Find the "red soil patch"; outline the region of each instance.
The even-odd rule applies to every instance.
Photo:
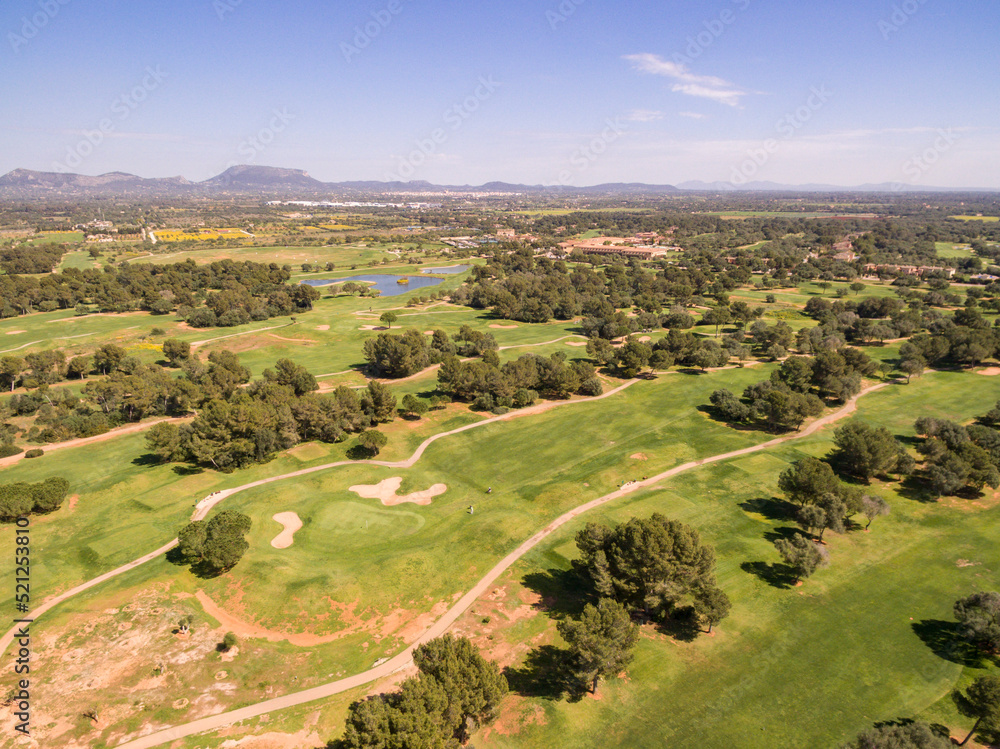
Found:
[[[271,630],[251,622],[242,621],[220,607],[203,591],[198,590],[195,596],[207,614],[219,621],[222,629],[231,631],[239,637],[263,639],[273,642],[286,641],[294,645],[305,647],[310,647],[338,640],[350,633],[349,629],[332,635],[320,636],[309,633],[288,633]]]

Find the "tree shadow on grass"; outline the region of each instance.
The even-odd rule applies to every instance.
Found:
[[[669,617],[657,623],[657,628],[664,634],[679,642],[691,642],[704,632],[691,606],[682,606],[676,608]]]
[[[542,598],[534,607],[546,613],[553,619],[578,618],[588,603],[596,604],[598,598],[585,571],[574,568],[567,570],[553,568],[542,572],[529,573],[520,582]]]
[[[952,663],[972,668],[982,668],[985,660],[982,652],[962,637],[962,627],[959,623],[940,620],[926,619],[915,623],[911,626],[915,634],[939,657]]]
[[[164,464],[164,460],[158,456],[152,453],[145,453],[133,459],[131,462],[134,466],[145,467]]]
[[[226,570],[219,570],[209,565],[205,562],[190,558],[183,553],[177,545],[166,553],[165,557],[168,562],[177,566],[184,566],[189,567],[191,573],[201,579],[213,579],[223,574]]]
[[[795,535],[803,535],[808,538],[809,534],[805,533],[801,528],[786,526],[784,527],[779,527],[766,531],[763,535],[766,540],[772,543],[780,539],[791,541]]]
[[[795,587],[796,577],[794,570],[789,565],[778,563],[759,562],[745,562],[740,565],[742,570],[757,577],[773,587],[781,589],[789,589]]]
[[[523,664],[517,667],[509,666],[503,670],[511,691],[525,697],[537,697],[550,700],[558,700],[567,695],[572,699],[580,690],[570,675],[570,655],[567,650],[551,645],[543,645],[529,651]]]
[[[750,432],[761,431],[767,431],[766,427],[762,427],[761,424],[755,422],[749,423],[745,423],[729,421],[722,415],[721,410],[709,404],[703,404],[695,407],[697,411],[703,413],[716,422],[724,425],[736,431]]]
[[[787,520],[794,517],[798,508],[794,503],[775,497],[759,497],[742,502],[738,506],[747,513],[758,514],[769,520],[776,521]]]
[[[364,460],[369,460],[376,457],[377,453],[373,454],[371,450],[360,445],[356,445],[346,450],[346,456],[348,459],[357,461]]]
[[[899,485],[898,494],[904,498],[926,503],[936,503],[940,497],[932,491],[927,481],[917,472],[906,477]]]
[[[173,467],[171,471],[180,476],[186,476],[197,475],[203,473],[205,469],[199,466],[181,464]]]

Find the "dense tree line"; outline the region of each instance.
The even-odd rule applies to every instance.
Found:
[[[769,379],[747,387],[740,398],[727,389],[718,389],[711,394],[710,401],[720,419],[733,423],[760,425],[774,431],[783,431],[798,428],[805,419],[819,415],[824,407],[824,399],[843,403],[860,391],[863,377],[874,374],[877,366],[862,350],[850,347],[842,347],[836,350],[822,350],[812,357],[792,356],[784,360],[778,369],[772,372]]]
[[[412,657],[419,674],[403,681],[398,692],[378,694],[352,703],[349,709],[343,739],[330,745],[342,749],[365,749],[417,747],[428,749],[456,749],[467,742],[472,732],[496,719],[499,706],[508,692],[507,682],[495,663],[485,660],[468,639],[445,635],[416,648]]]
[[[46,514],[57,510],[62,504],[69,492],[69,482],[61,477],[53,477],[34,484],[22,482],[0,485],[0,520],[11,521],[23,516],[27,516],[33,513]]]
[[[435,330],[430,338],[416,330],[408,330],[400,335],[381,333],[375,338],[367,339],[364,344],[364,355],[375,375],[388,378],[402,378],[416,373],[430,365],[439,363],[449,356],[475,357],[498,350],[498,345],[493,335],[475,330],[464,324],[452,338],[444,330]]]
[[[396,399],[385,385],[372,381],[361,393],[342,385],[330,394],[318,394],[315,379],[303,368],[287,360],[280,360],[275,370],[265,370],[264,376],[245,387],[234,387],[204,401],[193,421],[181,425],[165,422],[155,425],[147,434],[147,444],[152,453],[167,461],[182,461],[228,471],[269,460],[277,453],[303,441],[341,442],[351,433],[362,433],[372,425],[395,419]]]
[[[203,265],[188,260],[182,263],[155,265],[143,263],[108,266],[102,270],[70,268],[38,278],[19,274],[0,275],[0,317],[13,317],[39,311],[76,308],[82,313],[92,310],[115,312],[145,310],[158,314],[176,313],[195,327],[233,326],[310,309],[320,293],[308,285],[287,285],[291,273],[278,265],[226,260]]]
[[[1000,433],[991,425],[996,424],[994,417],[1000,414],[1000,402],[996,408],[976,423],[965,426],[949,420],[923,417],[915,422],[915,432],[924,438],[916,448],[924,459],[922,474],[934,496],[954,495],[966,492],[978,493],[986,486],[996,489],[1000,486]]]
[[[472,402],[475,408],[501,413],[511,408],[521,408],[532,404],[541,394],[549,398],[563,399],[575,394],[594,396],[602,394],[603,387],[592,365],[585,361],[568,362],[565,353],[558,352],[546,357],[533,354],[526,354],[501,366],[495,352],[487,351],[481,360],[463,361],[455,354],[445,356],[438,371],[438,390],[454,398]]]
[[[9,248],[0,248],[0,271],[8,275],[23,274],[42,274],[52,272],[61,261],[65,251],[65,246],[57,244],[47,244],[45,245],[21,246]]]
[[[580,565],[599,595],[617,601],[633,611],[642,612],[654,619],[662,621],[679,616],[690,616],[703,621],[710,627],[729,614],[730,600],[718,587],[714,576],[715,558],[714,549],[703,542],[694,528],[656,513],[648,518],[636,518],[612,528],[591,522],[575,536],[581,555]]]
[[[107,372],[106,376],[87,381],[79,396],[64,388],[50,388],[45,382],[29,393],[12,395],[0,408],[0,417],[35,415],[35,422],[25,435],[30,441],[55,442],[101,434],[123,424],[157,416],[177,417],[199,412],[192,424],[158,424],[149,432],[151,450],[165,460],[180,460],[227,470],[266,460],[276,452],[306,440],[335,442],[395,417],[396,400],[388,388],[374,381],[361,393],[344,386],[326,395],[317,394],[317,381],[306,369],[284,358],[265,371],[260,379],[250,384],[251,374],[234,353],[224,350],[213,351],[206,362],[191,356],[187,343],[166,341],[163,354],[180,370],[179,375],[156,364],[144,364],[113,344],[100,347],[84,368],[88,371]],[[0,419],[0,443],[12,444],[18,430]],[[65,362],[61,352],[52,352],[54,361]],[[33,368],[28,377],[39,375]]]

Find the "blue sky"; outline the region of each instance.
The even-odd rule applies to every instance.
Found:
[[[872,182],[1000,188],[1000,44],[1000,4],[993,0],[829,0],[819,3],[785,0],[648,1],[407,0],[267,2],[263,0],[8,0],[0,8],[0,128],[3,132],[0,174],[16,167],[97,174],[113,170],[203,180],[238,162],[302,168],[323,181],[402,178],[475,185],[489,180],[578,185],[624,180],[668,184],[692,180],[816,182],[850,185]]]

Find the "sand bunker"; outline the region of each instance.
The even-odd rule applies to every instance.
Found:
[[[350,491],[354,492],[363,498],[378,499],[386,506],[391,506],[406,503],[412,503],[420,505],[430,505],[433,498],[447,492],[447,486],[441,483],[435,484],[426,490],[401,496],[397,494],[402,482],[402,477],[394,477],[382,481],[375,485],[357,485],[349,487]]]
[[[26,332],[28,332],[24,330],[16,330],[7,332],[6,331],[6,335],[13,335],[22,334]]]
[[[488,328],[495,329],[515,329],[519,327],[517,324],[511,324],[507,325],[501,324],[491,324]]]
[[[317,327],[316,325],[316,330],[321,331],[326,331],[330,330],[330,326],[328,325],[318,325]]]
[[[1000,367],[989,367],[978,371],[977,374],[985,376],[993,376],[1000,375]]]
[[[584,347],[589,344],[585,341],[567,341],[565,345],[575,347]]]
[[[648,342],[652,340],[650,336],[643,336],[638,339],[639,342]]]
[[[303,525],[301,520],[295,512],[282,512],[274,515],[272,519],[283,526],[283,530],[270,542],[274,548],[283,549],[290,547],[293,543],[294,539],[294,535]]]

